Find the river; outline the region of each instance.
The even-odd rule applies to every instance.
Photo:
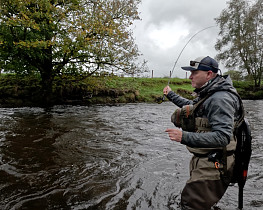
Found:
[[[188,165],[191,156],[183,145],[170,141],[164,130],[169,127],[173,128],[169,118],[175,108],[171,102],[159,104],[127,104],[112,106],[56,106],[50,109],[36,108],[0,108],[0,209],[39,209],[98,209],[119,210],[128,209],[145,210],[149,209],[154,210],[179,209],[180,195],[182,189],[189,176]],[[253,151],[248,175],[248,179],[244,189],[244,209],[253,210],[263,209],[263,153],[262,131],[263,123],[263,101],[243,101],[247,112],[246,116],[251,125],[253,138]],[[227,192],[217,205],[219,209],[226,210],[237,209],[238,189],[236,185],[228,188]]]

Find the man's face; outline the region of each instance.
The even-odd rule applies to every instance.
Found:
[[[205,83],[211,79],[212,71],[206,71],[198,70],[194,70],[196,71],[191,71],[191,75],[190,75],[189,79],[191,79],[192,83],[192,87],[195,88],[201,88]]]

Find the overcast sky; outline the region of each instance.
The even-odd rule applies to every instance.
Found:
[[[148,61],[148,65],[149,69],[154,71],[154,77],[161,77],[168,76],[172,70],[175,62],[181,51],[185,45],[194,34],[203,29],[210,26],[216,26],[215,18],[219,16],[222,10],[226,8],[227,4],[226,5],[227,0],[142,0],[139,9],[141,21],[135,21],[134,32],[134,36],[140,51],[143,55],[143,58]],[[212,27],[197,34],[186,47],[179,59],[172,76],[173,77],[186,78],[186,71],[182,70],[180,66],[185,66],[189,65],[189,61],[201,56],[209,56],[214,57],[217,53],[214,47],[217,37],[218,31],[218,27]],[[220,65],[221,69],[225,71],[221,63]],[[151,72],[147,75],[151,76]]]

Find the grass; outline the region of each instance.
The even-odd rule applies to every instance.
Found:
[[[162,96],[163,94],[163,88],[168,85],[169,78],[136,78],[126,77],[122,78],[114,77],[110,77],[112,78],[107,78],[106,81],[105,86],[109,88],[120,89],[126,89],[137,90],[139,93],[139,98],[140,98],[147,102],[148,101],[152,101],[158,97]],[[183,89],[188,91],[192,91],[191,83],[189,79],[184,79],[172,78],[169,85],[172,89],[172,90],[176,91],[179,89]]]
[[[194,90],[191,85],[191,81],[187,79],[172,78],[171,80],[168,78],[145,78],[106,76],[108,77],[95,77],[73,76],[63,75],[63,76],[55,78],[53,85],[53,93],[54,103],[67,103],[70,101],[77,101],[90,104],[120,103],[139,102],[155,102],[159,98],[163,96],[163,88],[169,84],[173,91],[186,98],[192,99],[191,93]],[[14,100],[20,100],[24,104],[31,101],[34,104],[37,100],[38,102],[41,95],[41,82],[39,77],[19,77],[11,74],[9,75],[0,75],[0,104],[7,104],[11,103],[14,107]],[[240,95],[242,99],[263,99],[263,89],[260,88],[255,90],[252,82],[241,82],[233,81],[233,83]]]

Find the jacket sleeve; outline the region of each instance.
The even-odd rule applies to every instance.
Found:
[[[239,102],[237,97],[230,93],[222,91],[216,93],[209,98],[204,102],[205,110],[205,114],[208,119],[209,123],[211,126],[211,132],[202,133],[198,133],[190,132],[183,131],[183,135],[181,143],[191,147],[208,148],[220,147],[225,146],[230,142],[230,139],[233,134],[234,120],[235,113],[237,112],[239,106]]]
[[[182,97],[178,95],[172,91],[171,91],[167,94],[167,98],[176,105],[181,108],[182,107],[185,105],[193,104],[193,101]]]

